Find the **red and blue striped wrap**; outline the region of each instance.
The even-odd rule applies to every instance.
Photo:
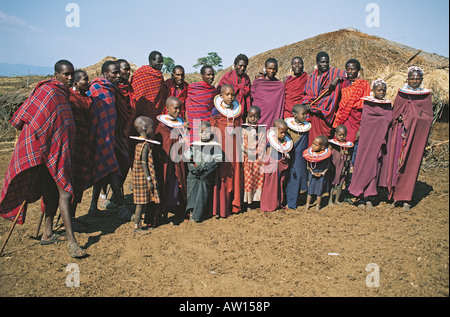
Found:
[[[87,94],[92,100],[92,124],[89,138],[92,149],[90,153],[94,156],[90,158],[92,163],[90,176],[86,186],[88,188],[108,175],[118,171],[119,167],[114,151],[115,139],[115,131],[117,114],[116,109],[116,101],[117,87],[108,80],[104,78],[96,78],[91,83],[90,88]]]
[[[318,71],[316,68],[308,78],[305,87],[305,95],[302,101],[303,104],[310,103],[318,97],[323,92],[328,88],[332,80],[337,77],[341,77],[346,78],[347,76],[345,71],[337,68],[331,68],[327,71],[319,76]],[[331,126],[334,118],[334,115],[338,105],[340,94],[340,84],[338,84],[332,93],[323,97],[311,106],[311,112],[316,112],[320,111],[323,115],[327,123]]]

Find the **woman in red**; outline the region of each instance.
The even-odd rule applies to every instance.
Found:
[[[392,124],[388,132],[387,154],[388,160],[383,163],[382,172],[382,177],[385,177],[387,187],[389,191],[389,197],[394,200],[392,207],[396,206],[396,202],[403,202],[403,211],[409,211],[411,202],[423,155],[433,119],[433,110],[431,92],[427,89],[421,88],[423,77],[423,71],[418,67],[412,67],[408,69],[407,81],[404,87],[400,88],[394,101],[392,113]]]

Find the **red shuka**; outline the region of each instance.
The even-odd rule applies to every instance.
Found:
[[[285,82],[285,98],[284,113],[283,118],[285,119],[292,116],[292,109],[295,104],[301,104],[305,93],[304,91],[308,74],[305,72],[298,76],[290,76],[286,77]]]
[[[136,116],[146,116],[151,118],[154,122],[155,128],[158,124],[156,117],[161,114],[162,114],[165,108],[165,103],[167,96],[166,88],[162,72],[154,69],[148,65],[144,65],[137,69],[133,75],[131,81],[131,85],[133,89],[132,95],[135,105]]]
[[[56,184],[65,191],[73,195],[73,173],[72,169],[75,144],[75,137],[76,129],[71,107],[69,101],[70,91],[59,80],[52,79],[39,82],[29,97],[19,108],[10,120],[12,125],[21,132],[16,144],[10,163],[5,176],[0,197],[0,216],[13,221],[22,203],[26,198],[28,203],[36,202],[42,195],[41,189],[37,186],[30,191],[30,187],[36,176],[37,171],[36,166],[45,165]],[[22,213],[19,217],[17,223],[22,225],[25,221],[26,205]]]

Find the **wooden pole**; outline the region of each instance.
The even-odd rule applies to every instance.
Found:
[[[15,218],[7,236],[4,242],[3,243],[2,247],[0,251],[0,256],[1,256],[6,245],[10,237],[15,226],[17,222],[19,217],[23,211],[23,209],[27,202],[28,201],[24,200]]]
[[[40,218],[38,222],[37,230],[36,231],[35,238],[37,239],[39,234],[40,228],[44,217],[44,213],[41,212]]]
[[[40,174],[42,167],[38,167],[35,177],[27,194],[25,199],[21,205],[19,210],[15,218],[7,236],[4,242],[0,251],[0,256],[1,258],[4,249],[12,233],[20,215],[23,213],[23,210],[25,206],[28,202],[28,197],[34,186]]]
[[[310,105],[312,105],[321,99],[329,90],[330,89],[326,89],[325,91],[320,94],[317,98],[310,103]]]

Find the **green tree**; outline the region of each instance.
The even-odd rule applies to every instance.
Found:
[[[197,59],[197,63],[192,67],[197,68],[201,67],[204,65],[209,65],[217,69],[223,67],[222,62],[222,58],[215,52],[209,52],[206,57],[201,57]]]
[[[165,73],[172,73],[173,70],[176,65],[175,64],[174,60],[170,57],[163,57],[163,65],[162,72]]]

